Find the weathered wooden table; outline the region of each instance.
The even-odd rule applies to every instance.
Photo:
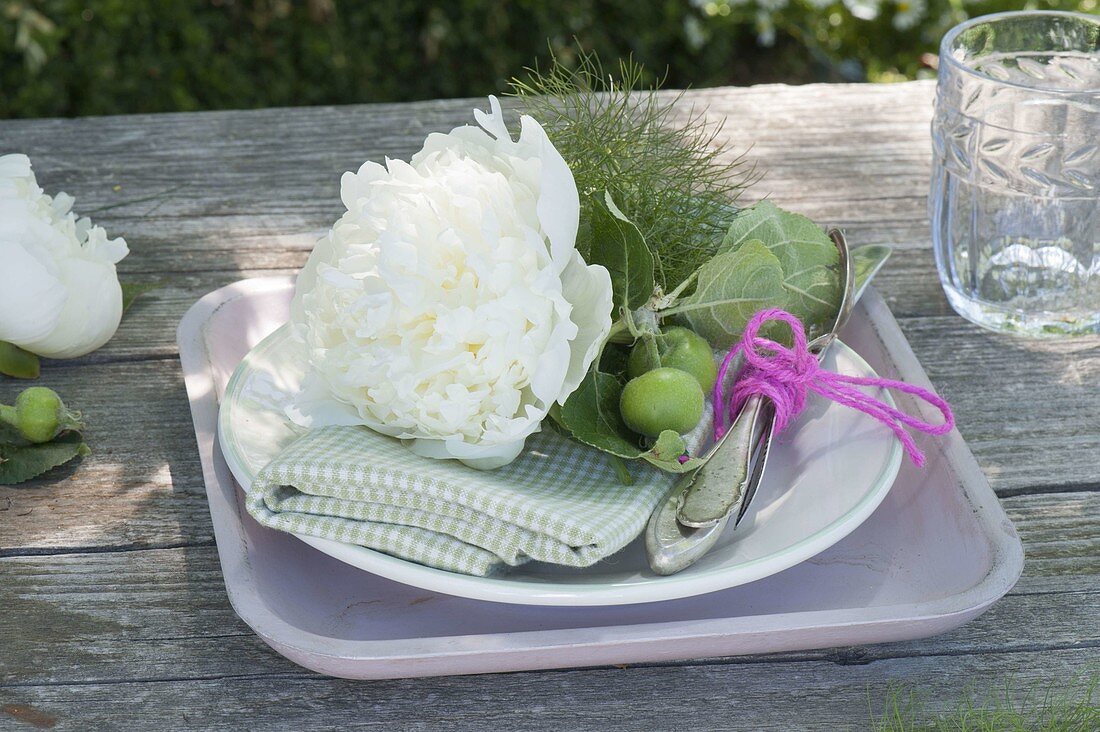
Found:
[[[469,119],[473,101],[60,120],[0,121],[0,152],[26,151],[47,191],[66,190],[112,234],[125,235],[133,252],[121,265],[123,280],[160,283],[161,288],[139,301],[107,347],[79,361],[49,363],[41,380],[86,412],[93,455],[38,482],[0,490],[0,728],[115,729],[302,729],[343,728],[484,730],[865,729],[892,682],[908,683],[938,708],[951,708],[964,687],[1044,685],[1100,663],[1100,339],[1033,343],[990,334],[964,322],[949,309],[935,277],[926,213],[932,85],[924,82],[884,86],[772,86],[692,92],[687,98],[727,118],[725,133],[768,173],[753,191],[826,223],[845,226],[853,243],[891,243],[896,254],[877,282],[933,381],[957,409],[959,426],[1024,539],[1027,566],[1017,587],[984,616],[947,635],[911,643],[645,666],[363,683],[329,679],[304,671],[267,649],[232,612],[224,593],[175,342],[175,325],[191,303],[208,291],[244,277],[295,272],[317,237],[340,214],[339,175],[369,158],[408,157],[429,131],[448,129]],[[3,381],[0,400],[11,399],[20,385]]]

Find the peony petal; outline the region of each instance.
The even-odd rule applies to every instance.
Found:
[[[316,428],[326,426],[340,426],[361,425],[363,421],[355,409],[351,406],[333,398],[328,385],[322,377],[312,370],[303,380],[302,386],[291,405],[287,407],[286,414],[295,424],[307,428]]]
[[[318,278],[318,268],[323,264],[333,265],[338,255],[331,231],[316,242],[315,246],[297,277],[295,287],[295,292],[291,305],[291,320],[296,329],[306,326],[306,318],[304,313],[303,298],[306,294],[313,292],[316,287]]]
[[[63,192],[59,192],[53,196],[51,208],[53,214],[56,219],[60,219],[66,217],[70,212],[76,200],[70,195]],[[84,217],[81,221],[86,222],[85,226],[89,228],[91,227],[90,219]]]
[[[24,154],[9,154],[0,156],[0,181],[16,179],[30,179],[30,181],[35,182],[29,157]]]
[[[72,258],[58,262],[59,279],[64,283],[68,296],[54,329],[47,335],[20,345],[25,349],[45,357],[61,359],[79,357],[99,348],[111,338],[117,329],[122,315],[122,293],[113,263],[83,258]]]
[[[517,439],[506,442],[488,444],[484,443],[472,444],[464,442],[461,438],[433,439],[420,438],[403,441],[411,452],[420,456],[438,459],[457,459],[469,467],[480,470],[492,470],[508,464],[515,460],[523,450],[527,437],[539,430],[537,421],[529,430]]]
[[[578,333],[571,345],[571,360],[557,402],[562,403],[577,388],[600,351],[612,325],[611,313],[613,308],[612,285],[608,271],[601,265],[586,265],[579,252],[575,252],[562,276],[563,295],[573,306],[571,318],[578,328]]]
[[[46,337],[56,328],[67,298],[66,288],[58,278],[52,274],[42,261],[31,254],[23,245],[7,239],[0,239],[0,298],[0,341],[7,341],[22,347]]]
[[[459,458],[459,461],[468,467],[478,470],[494,470],[506,466],[515,460],[523,450],[526,440],[519,440],[515,442],[500,446],[497,454],[490,456],[478,458]]]
[[[569,339],[576,328],[572,322],[557,322],[549,340],[549,347],[540,354],[536,370],[531,376],[530,388],[535,397],[548,409],[561,392],[562,386],[570,367],[571,357],[571,345]]]
[[[9,197],[0,195],[0,238],[25,244],[30,254],[51,270],[55,269],[53,263],[56,258],[79,254],[79,244],[75,238],[67,232],[54,226],[50,220],[43,218],[37,210],[35,203],[18,196]]]
[[[478,124],[498,140],[505,140],[512,142],[511,138],[506,127],[500,103],[496,96],[492,95],[488,97],[491,112],[487,113],[478,109],[474,109],[474,117]]]
[[[98,226],[90,226],[87,233],[87,239],[83,246],[87,256],[96,259],[116,264],[129,254],[128,246],[122,237],[117,237],[113,239],[108,239],[105,230]]]
[[[460,148],[464,156],[473,158],[479,161],[488,160],[495,142],[493,138],[482,128],[472,125],[463,125],[453,129],[447,133],[432,133],[428,135],[421,150],[413,155],[409,163],[414,167],[420,167],[429,156],[453,153]]]
[[[386,168],[379,164],[368,160],[360,168],[357,173],[345,172],[341,178],[341,198],[344,205],[349,211],[358,210],[362,201],[370,197],[371,191],[371,184],[375,181],[384,180],[388,177]]]
[[[550,243],[550,252],[556,273],[565,269],[575,248],[579,221],[580,203],[575,181],[568,166],[560,154],[550,141],[542,127],[532,118],[526,115],[521,118],[521,129],[520,144],[529,145],[536,151],[541,164],[537,210],[540,224]]]

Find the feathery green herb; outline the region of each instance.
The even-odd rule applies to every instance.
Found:
[[[614,73],[607,72],[595,54],[581,51],[576,66],[571,68],[555,57],[548,69],[528,68],[526,78],[512,80],[510,94],[518,98],[522,111],[539,121],[572,170],[581,198],[581,227],[587,226],[595,193],[609,192],[627,218],[637,226],[657,259],[655,276],[666,292],[679,284],[716,253],[731,217],[737,195],[755,179],[753,170],[720,139],[721,125],[709,123],[703,110],[674,108],[682,93],[657,94],[660,84],[646,85],[644,68],[630,59],[620,61]]]
[[[1044,688],[1024,690],[1007,685],[998,692],[991,690],[979,695],[972,689],[965,692],[953,710],[943,713],[930,713],[925,707],[925,700],[920,693],[911,688],[893,686],[889,688],[881,716],[873,714],[873,729],[877,732],[916,732],[923,729],[932,732],[1091,732],[1100,728],[1100,700],[1096,697],[1100,688],[1100,674],[1091,674],[1052,682]]]

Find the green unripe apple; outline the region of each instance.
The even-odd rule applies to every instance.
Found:
[[[717,376],[717,367],[709,342],[688,328],[673,326],[656,335],[656,360],[650,346],[642,338],[635,344],[628,359],[627,370],[628,377],[635,378],[656,368],[667,367],[682,370],[694,376],[704,392],[709,392],[714,386]]]
[[[693,376],[685,371],[669,367],[661,367],[649,371],[629,381],[624,388],[620,400],[620,412],[625,423],[632,430],[652,438],[659,436],[665,429],[681,434],[689,432],[697,425],[703,414],[704,395],[699,383]]]

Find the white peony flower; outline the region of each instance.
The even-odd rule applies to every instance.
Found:
[[[20,154],[0,155],[0,339],[39,355],[52,358],[74,358],[99,348],[113,336],[122,316],[122,294],[114,265],[129,253],[123,238],[108,239],[104,230],[84,218],[78,220],[71,210],[73,198],[63,193],[51,198],[38,185],[27,156]]]
[[[415,453],[433,458],[456,458],[473,467],[491,470],[514,460],[555,403],[562,403],[579,386],[611,327],[612,285],[606,268],[586,264],[575,248],[579,214],[579,194],[568,166],[535,120],[524,115],[518,142],[508,134],[497,98],[490,97],[491,113],[473,112],[480,127],[462,126],[446,134],[431,134],[410,163],[388,159],[385,167],[370,161],[341,179],[341,197],[348,211],[318,243],[298,278],[291,318],[295,333],[307,346],[311,370],[292,416],[303,425],[360,424],[404,440]]]

